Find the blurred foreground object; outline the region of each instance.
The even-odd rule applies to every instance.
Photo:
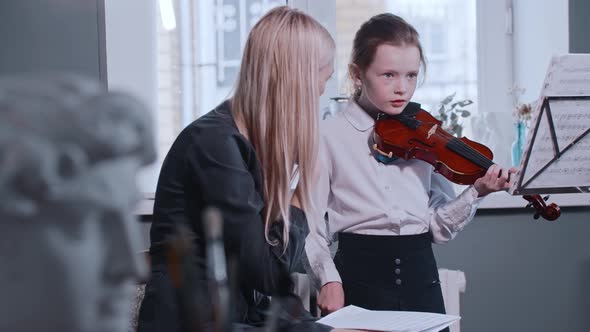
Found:
[[[127,330],[136,281],[146,273],[145,261],[138,255],[140,243],[139,225],[135,220],[133,209],[139,198],[136,182],[137,171],[155,159],[155,146],[153,142],[150,113],[143,104],[126,94],[106,92],[95,82],[78,77],[53,75],[0,78],[0,252],[2,295],[0,302],[0,331],[53,331],[74,332]]]

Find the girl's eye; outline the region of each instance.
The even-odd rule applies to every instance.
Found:
[[[394,75],[391,73],[385,73],[384,76],[386,78],[393,78]]]
[[[417,78],[418,74],[416,73],[412,73],[407,76],[412,79]]]

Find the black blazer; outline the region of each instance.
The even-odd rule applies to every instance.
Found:
[[[195,282],[200,283],[203,289],[207,290],[206,267],[206,245],[201,217],[202,212],[206,207],[213,206],[221,210],[224,222],[224,244],[227,256],[237,260],[237,276],[229,276],[239,281],[239,294],[234,294],[235,312],[235,322],[258,325],[263,322],[270,302],[268,296],[281,295],[292,305],[294,299],[300,302],[281,281],[284,274],[302,270],[305,239],[309,231],[305,214],[295,206],[290,209],[291,222],[289,242],[286,252],[282,244],[274,246],[268,244],[264,236],[261,166],[253,147],[238,130],[226,101],[212,111],[195,121],[183,130],[176,139],[166,157],[159,176],[154,205],[153,222],[150,233],[152,265],[152,277],[146,288],[146,297],[142,305],[139,319],[140,331],[161,331],[157,328],[149,329],[145,327],[159,325],[167,331],[172,331],[177,315],[169,277],[165,266],[166,250],[166,239],[174,232],[175,226],[181,224],[188,225],[194,233],[199,277]],[[282,223],[275,223],[271,231],[271,238],[280,240],[282,232]],[[313,323],[305,324],[305,330],[324,330],[328,327]],[[288,320],[310,320],[309,314],[298,314]],[[157,313],[167,321],[158,323]],[[292,324],[287,324],[288,328],[293,328]]]

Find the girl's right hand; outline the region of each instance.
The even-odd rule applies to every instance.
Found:
[[[318,298],[318,305],[321,310],[323,315],[326,315],[340,309],[344,306],[344,293],[342,285],[340,282],[329,282],[322,286]]]

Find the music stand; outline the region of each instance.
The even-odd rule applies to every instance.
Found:
[[[515,180],[509,192],[517,195],[555,193],[586,193],[590,191],[590,54],[568,54],[553,57],[550,63],[541,92],[540,102],[535,105],[531,128]]]

